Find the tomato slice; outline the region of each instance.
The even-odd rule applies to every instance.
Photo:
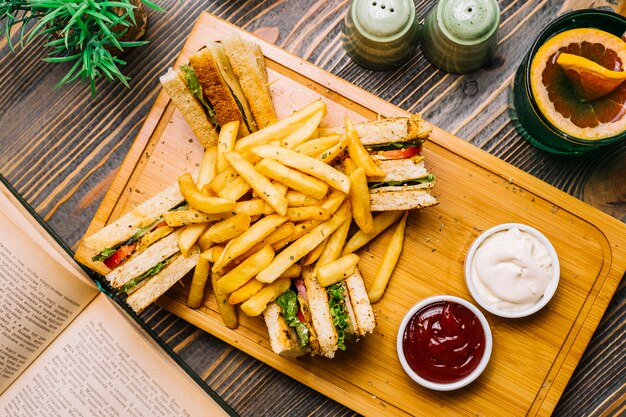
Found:
[[[300,322],[305,323],[306,323],[306,319],[302,310],[303,309],[298,309],[297,313],[297,317]]]
[[[137,247],[137,243],[133,243],[131,244],[125,245],[121,247],[115,252],[110,256],[102,261],[110,270],[119,264],[131,254]]]
[[[420,154],[421,150],[421,146],[413,146],[407,148],[385,151],[384,150],[381,154],[383,157],[391,159],[403,159],[412,157]]]
[[[164,221],[162,221],[157,224],[150,230],[151,232],[156,230],[162,227],[168,226],[166,225],[168,224]]]

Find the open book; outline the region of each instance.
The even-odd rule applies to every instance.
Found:
[[[226,416],[235,414],[225,403],[169,352],[148,329],[143,329],[136,317],[102,292],[88,274],[79,267],[62,246],[19,200],[0,176],[0,294],[0,416],[98,415],[151,416]]]

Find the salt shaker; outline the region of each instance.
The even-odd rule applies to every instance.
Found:
[[[377,70],[389,70],[401,65],[412,56],[419,40],[419,27],[415,14],[415,6],[413,0],[353,0],[345,18],[342,39],[344,47],[348,55],[357,63],[367,68]]]
[[[494,55],[497,45],[497,31],[500,20],[500,10],[496,0],[440,0],[429,13],[425,20],[422,32],[421,47],[424,54],[431,63],[440,69],[449,73],[462,74],[472,72],[482,67]]]

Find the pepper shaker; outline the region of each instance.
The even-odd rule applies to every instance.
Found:
[[[435,66],[448,73],[463,74],[475,71],[483,66],[494,55],[497,45],[497,31],[500,20],[500,10],[496,0],[440,0],[429,13],[425,20],[422,32],[421,47],[426,58]]]
[[[389,70],[401,65],[413,55],[419,39],[419,28],[415,14],[415,6],[413,0],[353,0],[344,21],[342,40],[347,53],[352,59],[360,65],[373,70]]]

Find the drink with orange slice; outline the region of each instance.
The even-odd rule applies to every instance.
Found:
[[[580,154],[595,148],[626,139],[626,43],[621,37],[626,31],[626,18],[614,13],[597,10],[585,10],[566,14],[553,22],[541,33],[522,62],[516,74],[510,102],[510,113],[517,130],[535,146],[549,152],[559,154]]]

